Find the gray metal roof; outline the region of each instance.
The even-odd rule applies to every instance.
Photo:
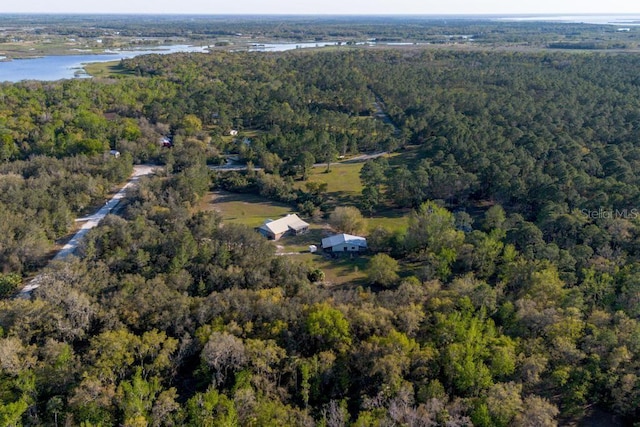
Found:
[[[296,214],[291,214],[284,217],[274,221],[265,222],[260,228],[261,229],[269,231],[276,235],[281,234],[291,229],[298,231],[302,229],[307,228],[309,224],[300,219]]]
[[[358,236],[346,234],[338,234],[322,239],[322,248],[329,248],[341,244],[345,243],[349,245],[358,246],[365,248],[367,247],[367,243],[365,238]]]

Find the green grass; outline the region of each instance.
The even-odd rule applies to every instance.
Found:
[[[308,252],[309,245],[315,245],[320,247],[322,239],[330,235],[330,231],[323,226],[323,224],[317,224],[311,223],[307,233],[296,236],[286,236],[276,242],[276,244],[283,247],[281,252]]]
[[[330,165],[330,170],[327,174],[325,165],[313,169],[309,177],[309,181],[318,182],[326,182],[328,185],[328,191],[334,193],[344,193],[350,195],[359,195],[362,189],[362,186],[359,175],[361,169],[364,163],[336,163]]]
[[[381,227],[391,232],[405,231],[408,225],[409,211],[407,210],[395,210],[392,212],[387,212],[390,216],[383,216],[386,214],[382,212],[372,217],[365,217],[366,226],[365,228],[369,233],[378,227]]]
[[[239,131],[238,137],[243,138],[255,138],[262,134],[266,133],[265,132],[261,130],[255,129],[249,129],[245,130]]]
[[[111,61],[113,62],[108,62],[92,63],[84,65],[85,71],[90,75],[94,77],[108,77],[125,76],[129,76],[133,75],[133,73],[122,68],[119,61]]]
[[[290,205],[274,202],[259,196],[251,194],[243,194],[231,193],[223,191],[217,191],[208,194],[201,202],[201,209],[208,210],[215,210],[221,213],[223,221],[239,223],[252,227],[260,226],[267,218],[277,219],[293,211]]]
[[[366,280],[366,267],[369,260],[369,255],[354,255],[353,258],[344,255],[336,258],[332,258],[324,253],[308,253],[297,256],[294,256],[293,259],[310,265],[314,268],[318,268],[324,272],[325,276],[325,282],[329,283],[334,286],[347,284],[354,285],[364,285]]]
[[[327,183],[327,206],[330,212],[337,206],[357,206],[359,202],[362,186],[359,176],[363,163],[354,163],[352,164],[332,164],[329,173],[326,172],[326,166],[317,167],[312,169],[308,181],[313,182],[323,182]],[[296,188],[305,189],[305,182],[296,182]]]

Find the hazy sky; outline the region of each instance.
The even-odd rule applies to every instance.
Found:
[[[640,7],[635,0],[542,0],[533,1],[513,0],[348,0],[270,0],[96,0],[3,0],[0,6],[0,13],[16,12],[61,13],[183,13],[206,14],[485,14],[564,13],[568,14],[589,13],[640,13]]]

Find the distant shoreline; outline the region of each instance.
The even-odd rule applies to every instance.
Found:
[[[276,14],[191,14],[161,13],[54,13],[0,12],[0,18],[14,17],[27,18],[31,17],[39,19],[53,17],[65,17],[94,19],[102,17],[125,18],[132,18],[149,17],[165,19],[190,19],[194,18],[205,19],[223,19],[236,18],[242,20],[249,20],[269,18],[274,19],[278,18],[293,19],[315,19],[319,20],[337,18],[360,19],[374,18],[405,19],[437,20],[446,19],[480,19],[484,20],[507,19],[547,20],[551,19],[555,20],[567,18],[596,18],[607,17],[626,18],[631,17],[635,20],[640,20],[640,12],[636,13],[524,13],[502,14],[488,13],[468,14],[464,13],[440,14]]]

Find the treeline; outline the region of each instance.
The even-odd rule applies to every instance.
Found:
[[[592,41],[581,41],[579,42],[566,42],[550,43],[547,47],[554,49],[577,49],[584,50],[607,49],[625,49],[630,47],[625,43],[607,43]]]

